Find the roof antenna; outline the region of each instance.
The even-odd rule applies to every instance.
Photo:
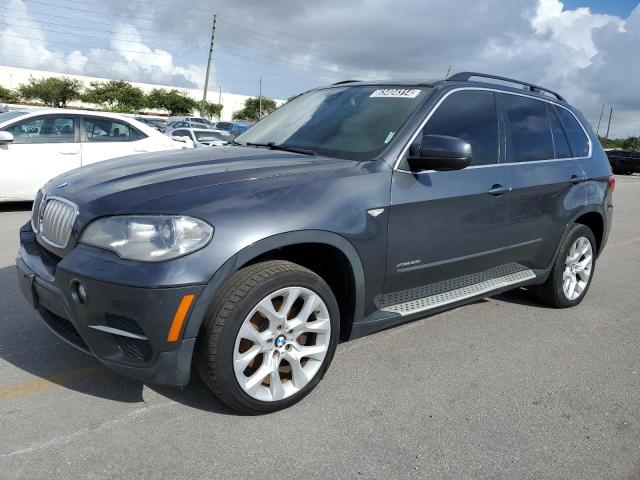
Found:
[[[452,66],[450,65],[449,64],[448,69],[446,75],[445,80],[448,79],[452,69]]]

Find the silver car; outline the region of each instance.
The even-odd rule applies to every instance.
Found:
[[[231,133],[221,130],[198,128],[176,128],[167,133],[173,140],[179,140],[185,137],[192,141],[195,148],[215,146],[222,146],[234,141],[234,137]]]

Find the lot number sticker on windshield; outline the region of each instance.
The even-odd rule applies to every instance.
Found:
[[[421,89],[376,89],[370,96],[370,98],[415,98],[421,93]]]

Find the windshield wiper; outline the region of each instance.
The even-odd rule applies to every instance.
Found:
[[[250,146],[261,147],[265,147],[274,150],[286,151],[290,152],[303,154],[312,156],[317,154],[313,150],[301,148],[290,146],[283,144],[276,144],[275,142],[261,143],[254,143],[248,142],[244,145]]]

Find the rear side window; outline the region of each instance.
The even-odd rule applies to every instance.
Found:
[[[555,158],[560,159],[567,158],[571,158],[572,154],[566,135],[562,126],[554,111],[554,107],[548,104],[547,105],[547,111],[549,118],[553,139],[555,155]]]
[[[529,97],[507,94],[497,94],[505,113],[508,126],[511,161],[518,162],[546,160],[554,158],[553,142],[548,118],[544,102]]]
[[[498,120],[494,96],[493,92],[479,91],[461,91],[452,94],[447,97],[430,118],[423,130],[423,135],[444,135],[462,138],[471,144],[472,150],[472,165],[484,165],[498,163],[498,144]]]
[[[127,123],[107,118],[92,117],[90,118],[84,118],[84,124],[87,140],[89,142],[126,142],[140,140],[147,137]]]
[[[589,143],[584,131],[573,115],[573,114],[564,108],[560,107],[554,107],[566,132],[572,152],[574,157],[584,157],[588,156],[589,150]]]

